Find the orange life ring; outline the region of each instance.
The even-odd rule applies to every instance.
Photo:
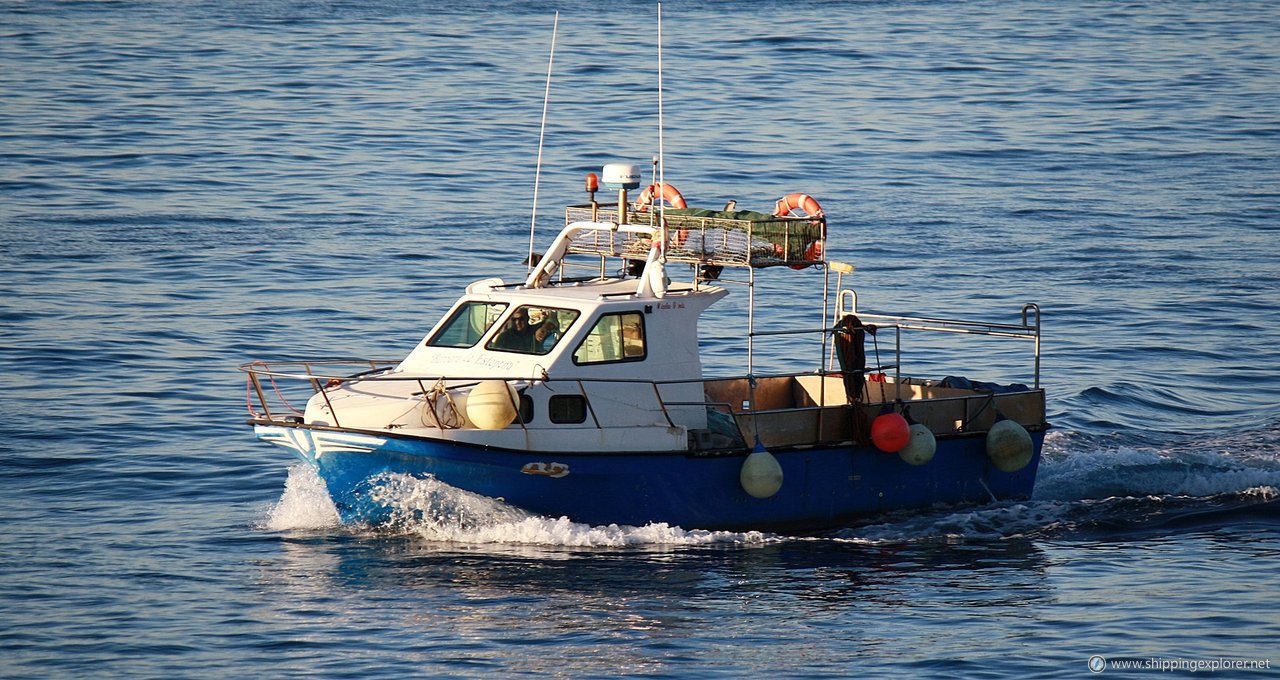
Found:
[[[789,194],[778,200],[775,206],[775,216],[784,217],[791,216],[793,210],[799,210],[805,213],[804,217],[824,218],[825,214],[819,203],[812,196],[797,192]],[[807,245],[804,251],[804,256],[807,261],[819,261],[823,259],[823,246],[822,241],[813,241]],[[791,265],[791,268],[799,270],[805,268],[810,265]],[[826,226],[824,221],[822,225],[822,239],[826,238]]]
[[[671,243],[678,248],[683,248],[688,237],[688,229],[677,229],[671,237]],[[666,224],[666,220],[664,220],[664,227]]]
[[[822,241],[814,241],[809,244],[804,253],[806,260],[813,261],[821,261],[823,258],[823,246]],[[805,267],[793,264],[793,268],[801,269]]]
[[[806,194],[797,192],[789,194],[778,200],[775,207],[775,216],[790,216],[793,210],[803,210],[806,217],[820,218],[825,216],[823,211],[816,199]]]
[[[669,183],[663,183],[661,193],[662,199],[674,208],[679,209],[687,208],[687,204],[679,190]],[[645,211],[653,202],[655,197],[658,193],[659,184],[652,184],[643,190],[633,206],[639,211]],[[688,230],[682,229],[676,232],[672,238],[672,243],[677,247],[683,247],[688,235]]]
[[[662,183],[661,188],[661,198],[674,208],[680,209],[687,208],[687,204],[679,190],[669,183]],[[653,203],[655,196],[658,195],[659,184],[651,184],[641,192],[634,205],[636,210],[644,210]]]

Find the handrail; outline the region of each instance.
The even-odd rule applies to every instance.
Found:
[[[335,425],[340,427],[335,407],[329,398],[328,388],[340,383],[358,380],[394,381],[434,381],[447,380],[452,388],[464,388],[479,381],[497,379],[523,381],[530,384],[563,381],[576,382],[598,429],[601,425],[587,396],[586,383],[602,383],[650,385],[659,409],[669,424],[675,424],[667,406],[688,406],[683,402],[667,402],[659,386],[733,380],[733,376],[674,380],[656,380],[640,378],[588,378],[577,376],[552,379],[544,374],[540,377],[516,376],[453,376],[395,373],[387,373],[400,361],[342,358],[314,360],[255,361],[239,365],[238,370],[247,373],[246,400],[250,414],[257,418],[253,396],[268,420],[276,420],[271,405],[281,406],[296,415],[302,414],[284,397],[276,378],[309,382],[314,393],[322,394]],[[916,317],[865,313],[858,316],[865,326],[895,329],[894,363],[876,367],[878,371],[893,369],[899,399],[904,382],[902,374],[902,330],[950,333],[1033,340],[1034,344],[1034,390],[1040,390],[1041,346],[1041,311],[1038,305],[1028,302],[1021,307],[1021,324],[1001,323],[927,317]],[[844,329],[834,327],[755,331],[747,333],[752,337],[822,333],[834,335]],[[857,293],[847,288],[839,292],[837,313],[856,313]],[[813,373],[788,373],[775,376],[741,376],[745,378],[824,376],[832,373],[833,363],[823,367],[821,363]],[[342,367],[369,366],[364,371],[343,374]],[[263,388],[263,377],[271,383],[271,390]]]
[[[966,334],[1030,340],[1034,341],[1033,358],[1034,366],[1033,373],[1035,390],[1040,388],[1041,346],[1041,323],[1039,306],[1034,303],[1025,303],[1021,309],[1021,324],[997,323],[926,317],[914,317],[866,313],[858,314],[856,310],[857,292],[848,290],[840,292],[841,308],[846,294],[851,295],[854,307],[847,312],[856,314],[864,325],[893,328],[895,332],[895,364],[901,367],[901,330],[916,330],[947,333]],[[868,321],[889,322],[868,324]],[[900,367],[895,375],[900,379]]]
[[[248,386],[258,395],[257,403],[268,421],[277,419],[272,415],[271,403],[286,405],[293,414],[303,414],[288,403],[277,385],[274,390],[277,399],[271,400],[261,384],[264,377],[274,384],[276,379],[293,380],[310,384],[314,393],[323,394],[335,427],[341,427],[336,410],[328,394],[328,388],[334,386],[335,381],[345,382],[363,380],[379,382],[416,382],[425,394],[425,382],[448,380],[450,388],[466,388],[482,381],[495,379],[533,383],[563,382],[576,384],[579,393],[584,399],[596,428],[603,428],[591,404],[586,385],[592,383],[649,385],[658,408],[669,427],[675,425],[660,389],[660,385],[696,383],[703,380],[683,380],[661,381],[638,378],[567,378],[557,379],[516,376],[453,376],[413,374],[369,375],[390,368],[393,362],[353,360],[298,360],[256,361],[238,365],[238,370],[247,373]],[[319,372],[315,370],[318,365],[335,367],[343,365],[375,365],[374,369],[347,375]],[[246,389],[248,409],[253,418],[260,416],[254,407],[251,393]],[[389,364],[380,368],[376,367],[378,363]],[[519,412],[519,402],[512,404]]]
[[[1041,311],[1036,303],[1026,303],[1020,308],[1021,324],[1016,324],[941,318],[861,313],[857,312],[857,292],[851,289],[844,289],[837,293],[836,322],[846,314],[855,314],[865,327],[892,328],[895,332],[895,377],[901,380],[901,330],[913,330],[1030,340],[1034,342],[1033,359],[1034,389],[1040,389],[1041,347]],[[837,325],[829,328],[750,331],[748,337],[776,336],[819,333],[835,333],[844,330]],[[827,359],[826,372],[834,369],[834,352]]]
[[[649,385],[660,410],[668,424],[674,426],[668,407],[703,405],[714,405],[720,402],[698,402],[669,400],[662,395],[661,387],[665,385],[702,384],[733,380],[794,378],[829,375],[824,372],[814,373],[792,373],[770,375],[713,377],[673,380],[632,379],[624,378],[587,378],[531,379],[523,377],[498,378],[494,376],[447,378],[453,388],[470,386],[482,380],[499,379],[551,383],[571,383],[577,386],[577,393],[586,398],[589,412],[597,428],[602,427],[590,403],[587,385],[592,383]],[[304,359],[272,362],[253,362],[242,365],[238,368],[248,373],[248,385],[258,395],[258,402],[267,420],[276,420],[270,409],[271,402],[261,384],[261,377],[290,379],[315,384],[322,380],[367,380],[377,382],[414,381],[421,387],[427,382],[441,380],[445,377],[414,374],[381,375],[359,378],[355,375],[345,376],[334,376],[318,373],[291,373],[265,368],[272,363],[283,364],[338,363],[333,361],[311,362]],[[326,399],[335,426],[340,427],[332,403]],[[258,418],[250,395],[250,414]],[[322,383],[318,392],[325,393],[327,385]],[[898,368],[894,365],[885,365],[881,369]],[[281,394],[277,405],[285,403]],[[900,378],[898,384],[910,384]],[[518,403],[513,403],[514,408],[519,409]],[[292,409],[295,414],[301,415],[296,409]]]

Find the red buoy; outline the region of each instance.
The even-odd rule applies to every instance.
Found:
[[[891,413],[883,413],[876,417],[871,426],[871,440],[876,447],[887,453],[896,453],[905,447],[910,441],[910,427],[907,421],[901,414]]]

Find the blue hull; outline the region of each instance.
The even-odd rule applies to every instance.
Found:
[[[690,529],[813,531],[843,525],[854,519],[888,511],[940,504],[976,504],[1029,498],[1033,488],[1045,431],[1031,432],[1035,455],[1027,466],[1013,474],[1000,471],[987,460],[983,433],[939,438],[934,459],[923,466],[914,466],[872,447],[834,447],[771,451],[785,474],[779,493],[765,500],[752,497],[740,486],[739,475],[746,453],[703,457],[685,454],[535,453],[470,446],[436,440],[345,432],[338,435],[349,441],[364,441],[364,446],[316,446],[314,439],[330,436],[328,431],[276,426],[259,426],[259,436],[266,440],[292,439],[298,455],[318,469],[344,521],[378,523],[388,518],[392,510],[369,499],[370,479],[387,472],[431,477],[451,486],[493,498],[534,513],[595,525],[620,524],[639,526],[662,522]]]

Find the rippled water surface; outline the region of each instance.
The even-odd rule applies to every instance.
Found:
[[[355,356],[394,359],[408,352],[469,280],[524,273],[552,15],[561,10],[536,224],[541,245],[553,236],[562,203],[581,200],[581,176],[612,160],[645,163],[658,149],[654,7],[643,3],[0,2],[0,580],[0,677],[550,676],[789,677],[901,676],[1048,677],[1086,673],[1088,657],[1269,660],[1279,637],[1280,554],[1280,90],[1280,10],[1265,2],[667,2],[663,8],[666,176],[695,204],[763,209],[791,190],[818,196],[832,221],[831,257],[853,263],[862,307],[881,312],[1015,321],[1024,301],[1044,309],[1044,379],[1053,424],[1035,498],[1023,503],[886,516],[822,536],[711,533],[685,527],[595,527],[526,514],[422,481],[400,480],[405,505],[428,510],[426,520],[379,532],[338,526],[315,477],[251,437],[237,364],[260,358]],[[762,300],[777,323],[800,322],[821,275],[790,270],[763,274]],[[708,372],[742,371],[732,331],[745,296],[737,291],[706,316]],[[996,344],[962,356],[972,378],[1030,379],[1029,348]],[[760,365],[789,368],[793,346],[763,345]],[[926,374],[946,367],[928,352],[906,358]]]

